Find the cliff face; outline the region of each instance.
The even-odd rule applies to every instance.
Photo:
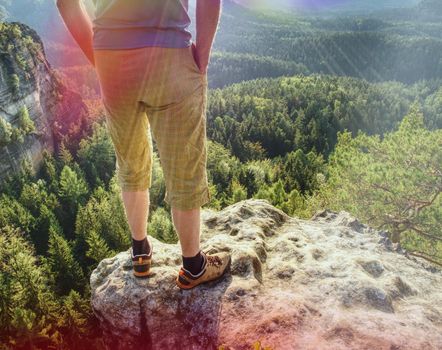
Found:
[[[52,70],[45,56],[42,43],[35,31],[23,24],[15,22],[0,24],[0,179],[20,169],[22,160],[28,159],[36,170],[41,162],[43,148],[52,152],[56,149],[63,136],[69,133],[73,128],[84,129],[88,113],[87,109],[79,95],[65,88],[56,74]],[[35,127],[33,131],[24,132],[20,116],[24,109]],[[16,136],[21,133],[21,137]]]
[[[165,244],[153,238],[153,277],[141,281],[133,277],[129,251],[122,252],[114,257],[103,260],[93,272],[90,279],[92,307],[101,324],[108,349],[215,349],[217,344],[225,344],[225,349],[249,349],[254,341],[261,340],[263,346],[270,346],[274,349],[324,350],[351,349],[402,350],[442,349],[442,273],[412,258],[388,240],[386,233],[368,227],[345,212],[319,212],[310,221],[290,217],[263,200],[244,200],[218,212],[202,209],[201,249],[209,252],[228,251],[232,254],[231,267],[223,279],[185,291],[176,287],[174,282],[181,262],[181,251],[178,245]]]

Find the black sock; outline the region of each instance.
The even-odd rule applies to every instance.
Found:
[[[132,240],[133,254],[136,255],[145,254],[149,254],[151,249],[148,241],[146,236],[143,240],[135,240],[132,236]]]
[[[184,270],[185,269],[189,271],[194,275],[196,275],[201,272],[204,266],[205,259],[204,258],[200,250],[195,256],[191,257],[186,257],[182,256]]]

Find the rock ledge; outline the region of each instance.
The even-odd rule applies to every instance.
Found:
[[[440,271],[428,269],[421,263],[407,257],[401,249],[393,246],[384,232],[377,231],[363,224],[346,212],[319,211],[310,221],[290,217],[264,200],[248,199],[234,204],[218,212],[202,209],[201,248],[210,252],[229,251],[232,255],[232,264],[224,279],[185,291],[179,290],[174,281],[181,263],[181,251],[179,245],[165,244],[152,238],[154,248],[153,263],[154,276],[146,280],[137,280],[132,274],[129,250],[101,262],[90,277],[92,291],[91,302],[105,335],[105,340],[109,349],[216,349],[217,344],[225,344],[226,349],[251,349],[250,344],[257,340],[274,349],[331,350],[341,349],[418,350],[442,349],[442,275]]]

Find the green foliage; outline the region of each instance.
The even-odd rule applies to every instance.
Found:
[[[56,284],[56,290],[59,295],[67,295],[72,289],[80,292],[84,290],[85,285],[87,281],[86,280],[82,270],[78,262],[73,255],[72,249],[68,242],[61,235],[56,232],[51,232],[49,238],[48,259],[48,263],[54,277]]]
[[[113,252],[126,250],[130,245],[130,229],[128,225],[121,197],[117,186],[112,186],[110,191],[105,191],[100,185],[93,193],[85,205],[80,205],[75,223],[75,243],[74,254],[81,264],[84,269],[95,265],[98,256],[107,256]],[[94,252],[95,247],[100,247],[100,251]]]
[[[338,144],[330,160],[330,179],[321,191],[330,207],[347,210],[374,227],[389,230],[393,242],[399,242],[412,252],[431,260],[442,262],[442,195],[442,184],[441,180],[442,168],[442,130],[431,131],[425,128],[422,114],[415,104],[399,126],[397,131],[386,134],[382,140],[379,136],[368,136],[362,132],[354,139],[348,132],[340,133]]]
[[[208,137],[214,142],[220,143],[242,162],[255,159],[273,158],[300,149],[306,154],[312,151],[327,158],[337,142],[337,132],[347,129],[355,135],[359,129],[369,134],[382,134],[395,128],[407,111],[412,102],[417,98],[424,100],[438,91],[441,86],[428,84],[424,89],[419,86],[409,88],[397,83],[371,84],[361,80],[339,77],[313,75],[306,77],[300,76],[275,79],[261,79],[233,85],[221,90],[217,89],[210,92],[208,111]],[[438,98],[428,99],[426,124],[438,126],[437,108]]]
[[[59,176],[57,172],[57,166],[56,161],[53,155],[45,148],[42,153],[42,157],[43,159],[42,164],[37,175],[37,177],[45,181],[47,185],[49,191],[55,194],[59,192],[59,184],[57,180]]]
[[[207,166],[208,174],[208,181],[216,187],[215,192],[220,195],[217,197],[223,205],[229,201],[228,197],[231,197],[231,184],[234,177],[237,177],[241,164],[237,158],[232,156],[230,152],[220,143],[208,140]]]
[[[24,184],[19,198],[19,202],[23,205],[35,216],[39,214],[42,206],[45,206],[51,210],[55,209],[59,205],[57,197],[54,193],[49,192],[46,185],[46,181],[42,179],[38,179],[37,181]]]
[[[0,147],[2,147],[8,145],[12,140],[13,132],[13,128],[11,124],[6,120],[2,117],[0,117]]]
[[[257,192],[259,188],[274,181],[276,174],[276,170],[274,165],[271,160],[267,158],[268,159],[260,160],[249,161],[241,166],[238,176],[239,182],[246,188],[247,192],[247,198],[251,198],[253,194]]]
[[[88,187],[86,181],[67,165],[65,165],[62,170],[60,175],[59,188],[59,197],[68,203],[71,209],[77,206],[78,203],[82,203],[85,197],[88,192]],[[76,211],[71,211],[74,213]]]
[[[231,196],[230,200],[226,203],[231,204],[247,199],[247,191],[245,187],[239,183],[239,181],[235,178],[234,177],[231,184],[231,188],[230,192],[232,193],[232,198]]]
[[[222,204],[220,199],[218,198],[220,197],[217,191],[217,188],[215,184],[210,184],[209,182],[209,192],[211,197],[210,200],[209,204],[210,208],[214,210],[218,210],[222,209]]]
[[[15,57],[16,59],[17,64],[19,67],[21,69],[25,71],[27,68],[27,62],[23,55],[19,53],[17,53]]]
[[[39,264],[32,247],[22,235],[20,231],[9,226],[4,226],[0,231],[0,289],[1,299],[0,320],[0,343],[13,345],[19,348],[33,348],[37,349],[44,348],[53,342],[50,338],[51,328],[56,322],[56,317],[59,307],[54,295],[47,286],[48,280],[44,270]]]
[[[22,32],[20,28],[16,25],[13,25],[12,28],[12,32],[14,37],[17,38],[21,38],[22,36]]]
[[[20,80],[18,75],[16,74],[12,74],[9,79],[9,82],[12,94],[16,95],[17,94],[19,93],[20,89]]]
[[[164,180],[163,170],[161,166],[160,159],[158,153],[154,151],[153,156],[151,186],[149,189],[149,194],[150,208],[154,211],[161,204],[166,192],[165,179]]]
[[[25,183],[31,182],[36,180],[36,173],[34,168],[29,157],[23,157],[19,162],[19,167],[20,171],[13,172],[5,176],[3,180],[0,183],[0,188],[1,192],[15,198],[19,197],[21,190]]]
[[[116,254],[116,252],[111,250],[105,240],[98,234],[94,230],[90,230],[86,238],[86,241],[88,248],[86,252],[86,257],[91,258],[94,262],[98,263],[102,260],[106,258],[110,257]]]
[[[214,52],[211,56],[209,71],[210,78],[209,83],[209,88],[220,88],[234,83],[257,78],[264,77],[292,76],[296,74],[307,74],[308,70],[305,65],[266,56],[260,56],[248,53],[220,52]]]
[[[76,346],[78,348],[84,344],[86,338],[89,341],[87,345],[94,349],[98,348],[91,346],[90,335],[91,331],[90,328],[91,318],[93,317],[88,298],[83,298],[76,290],[71,290],[67,296],[62,299],[62,305],[64,317],[60,320],[59,325],[63,333],[68,340],[67,344],[72,344],[72,347]]]
[[[30,118],[28,109],[26,105],[23,105],[20,109],[18,115],[18,124],[21,130],[26,134],[28,134],[36,130],[35,125],[32,119]]]
[[[323,157],[312,151],[306,154],[301,150],[299,148],[298,150],[287,154],[283,161],[284,167],[284,176],[282,180],[284,181],[285,189],[289,191],[295,189],[302,193],[308,193],[310,194],[318,188],[318,174],[325,172],[325,165]]]
[[[60,147],[58,151],[58,158],[63,166],[65,165],[70,166],[68,165],[72,165],[73,160],[74,160],[72,155],[68,148],[67,148],[65,143],[63,140],[60,144]]]
[[[107,186],[114,173],[115,167],[115,158],[114,149],[111,140],[103,123],[94,122],[92,125],[92,135],[82,139],[80,142],[80,146],[77,154],[79,159],[79,165],[85,170],[87,182],[94,188],[98,186]]]
[[[158,207],[152,214],[149,221],[148,226],[148,231],[151,236],[156,238],[161,241],[173,244],[178,242],[178,237],[176,233],[169,213],[162,207]]]
[[[0,227],[10,226],[12,227],[19,228],[29,235],[35,226],[35,220],[31,213],[23,206],[20,202],[8,195],[4,193],[0,195]]]
[[[329,15],[325,18],[313,16],[295,16],[293,12],[261,11],[247,10],[230,2],[224,9],[224,13],[214,46],[216,50],[222,52],[226,57],[226,67],[229,60],[229,53],[240,55],[252,54],[261,57],[269,57],[276,61],[285,61],[286,66],[295,63],[312,73],[331,74],[361,78],[371,81],[382,81],[393,80],[410,83],[425,79],[442,78],[442,63],[440,59],[442,51],[442,44],[439,39],[442,29],[439,16],[433,14],[437,11],[432,8],[432,17],[426,16],[424,22],[417,7],[404,10],[392,9],[383,13],[366,13],[349,18]],[[230,72],[236,70],[233,66],[220,71],[220,77],[214,77],[214,83],[222,79],[222,73],[226,72],[230,77]],[[356,5],[354,0],[345,5],[348,9],[361,7],[362,0]],[[265,70],[259,70],[261,77],[271,76],[271,72]],[[364,6],[371,6],[371,2],[364,1]],[[257,77],[251,73],[249,79]]]
[[[17,127],[14,127],[13,125],[3,118],[0,118],[0,146],[5,146],[14,141],[24,142],[24,137],[29,134],[33,133],[37,130],[33,121],[30,117],[26,105],[23,105],[17,114]]]
[[[424,107],[425,115],[434,116],[428,120],[427,126],[431,129],[442,129],[442,86],[437,91],[427,97],[424,102]]]
[[[35,182],[24,184],[18,201],[27,209],[29,210],[35,220],[35,225],[30,235],[38,254],[44,254],[47,250],[49,237],[48,233],[52,230],[55,232],[62,232],[59,222],[53,211],[60,206],[58,199],[54,193],[49,193],[46,187],[46,182],[42,179],[40,179]]]

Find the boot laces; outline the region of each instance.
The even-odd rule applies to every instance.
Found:
[[[208,264],[213,266],[218,267],[222,265],[222,261],[220,257],[215,255],[214,256],[210,255],[206,255],[208,254],[206,252],[202,252],[205,254],[207,261]]]

